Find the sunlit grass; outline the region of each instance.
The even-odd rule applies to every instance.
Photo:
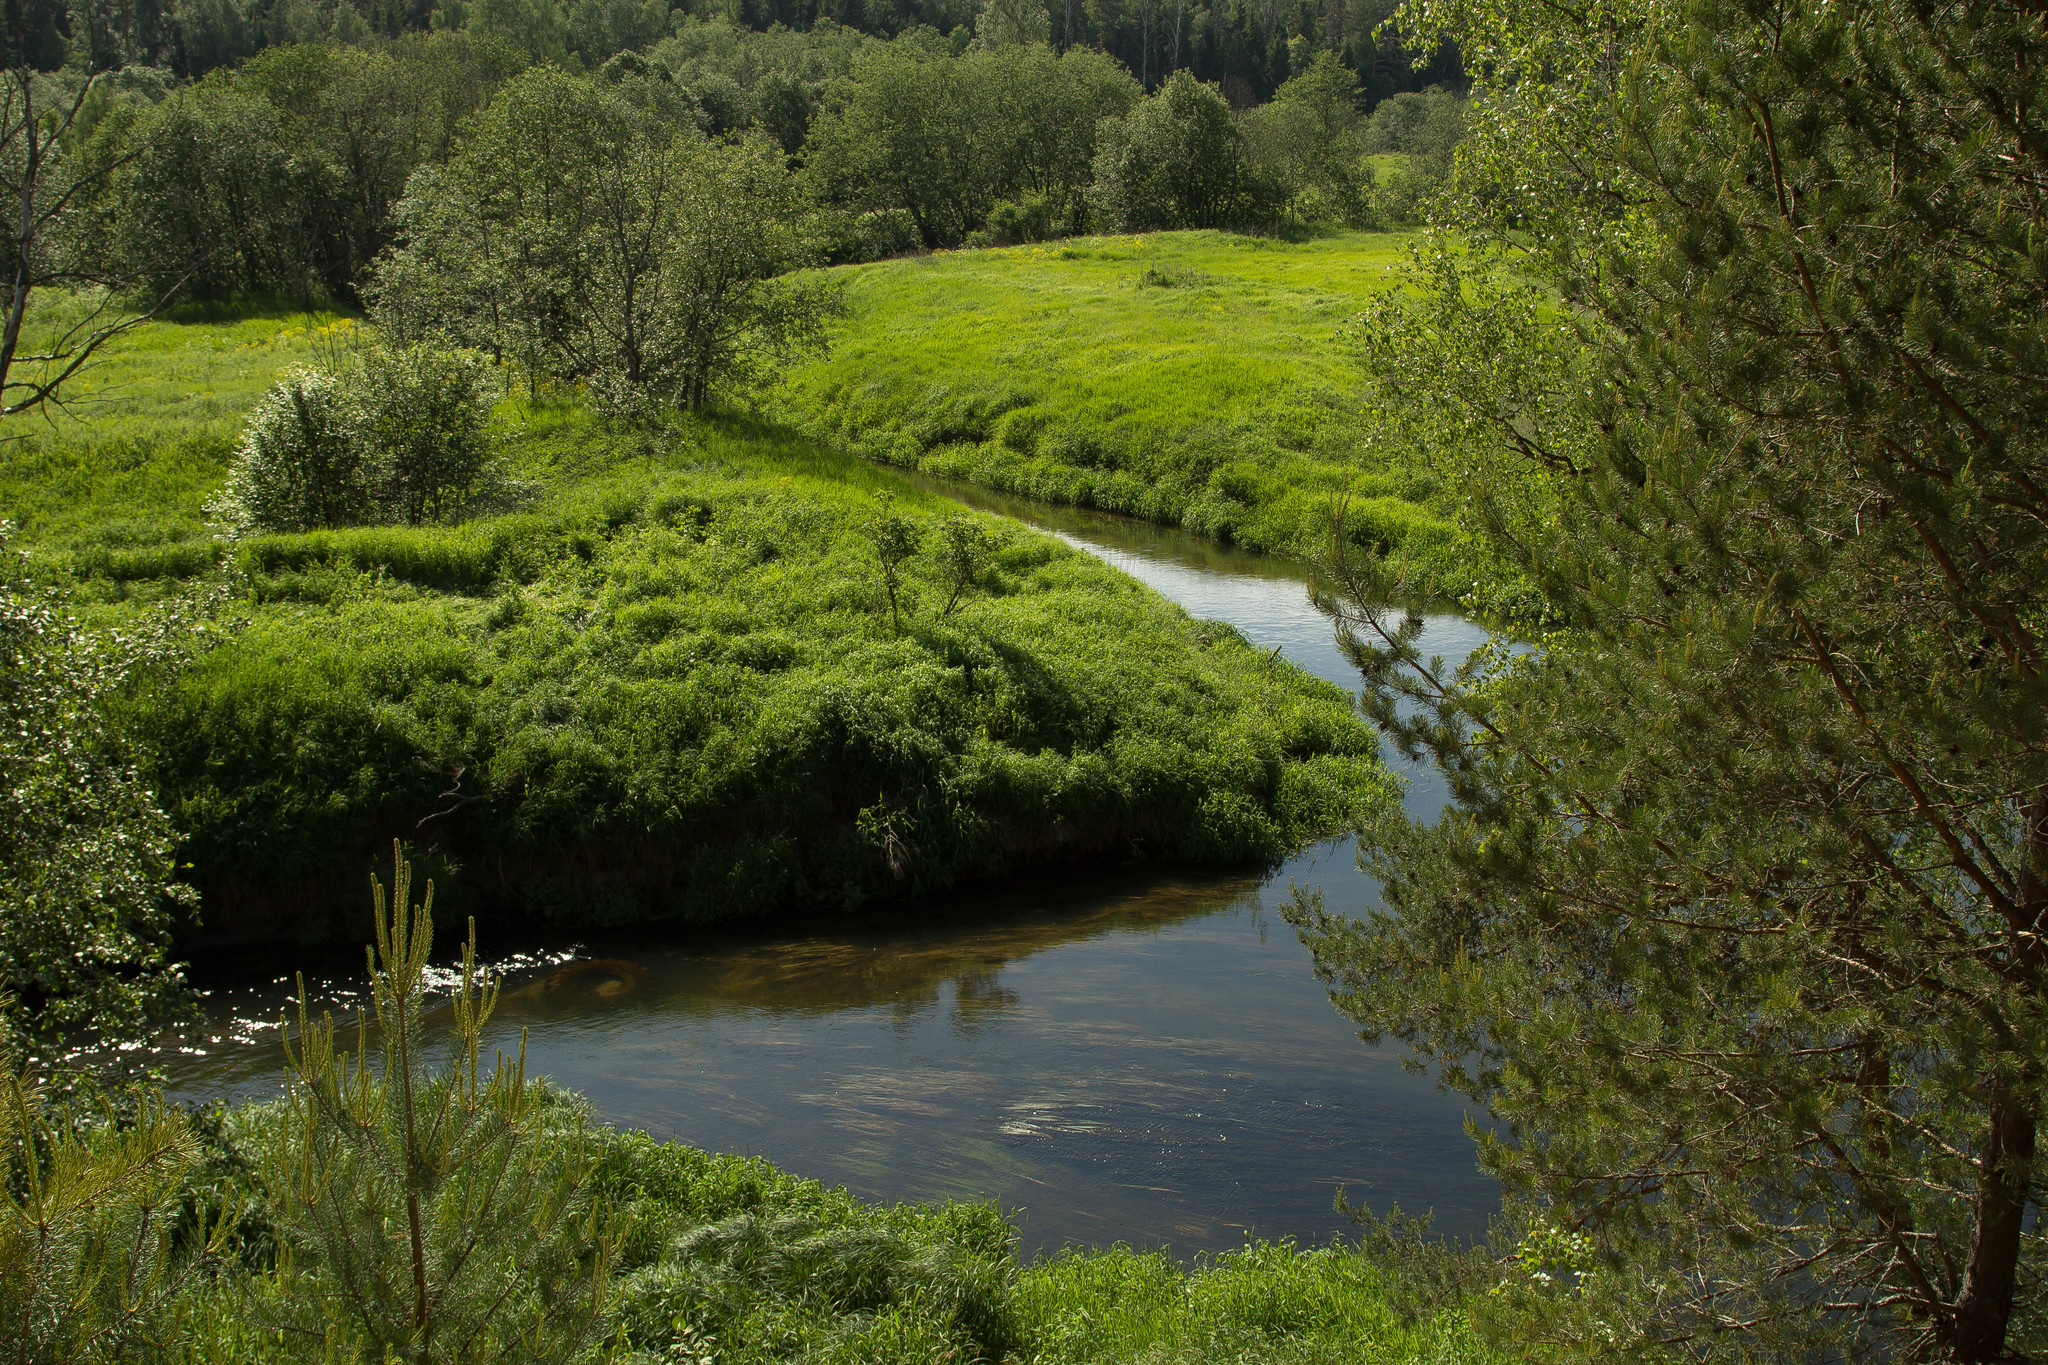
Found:
[[[204,501],[219,487],[246,411],[269,385],[292,366],[330,359],[355,340],[356,319],[329,311],[306,312],[287,302],[262,299],[231,307],[177,309],[120,337],[67,389],[60,406],[0,421],[0,506],[29,545],[81,537],[109,544],[184,539],[204,532]],[[44,335],[76,304],[60,297],[47,303],[35,320]]]
[[[1411,241],[1406,235],[1348,233],[1293,243],[1210,231],[1096,238],[899,260],[843,269],[851,311],[829,358],[802,367],[765,397],[774,412],[825,440],[873,459],[978,482],[1041,499],[1126,512],[1272,552],[1306,554],[1320,547],[1333,498],[1349,491],[1359,523],[1376,542],[1413,553],[1439,550],[1451,532],[1428,504],[1433,490],[1403,469],[1388,469],[1361,454],[1363,385],[1338,331],[1374,294],[1389,287]]]
[[[448,526],[368,526],[227,541],[205,518],[248,406],[282,370],[355,344],[352,319],[259,307],[146,325],[114,346],[67,414],[28,433],[0,472],[33,554],[90,623],[117,623],[231,560],[230,642],[129,703],[152,779],[179,827],[211,928],[260,938],[352,933],[356,873],[394,836],[418,841],[438,862],[445,893],[478,908],[581,922],[774,916],[929,892],[1040,862],[1136,852],[1208,862],[1259,861],[1336,830],[1387,789],[1370,734],[1338,690],[1266,659],[1228,629],[1206,627],[1127,577],[1049,538],[982,516],[1008,543],[951,614],[952,590],[930,552],[906,566],[900,632],[865,531],[885,491],[931,543],[959,505],[775,424],[734,417],[630,427],[603,421],[571,391],[502,398],[496,420],[522,495],[495,514]]]
[[[1391,1311],[1382,1289],[1384,1271],[1347,1247],[1300,1250],[1290,1243],[1257,1242],[1186,1269],[1162,1252],[1137,1252],[1124,1247],[1071,1252],[1028,1267],[1019,1281],[1018,1302],[1027,1344],[1023,1357],[1034,1365],[1142,1365],[1207,1365],[1350,1365],[1362,1361],[1440,1365],[1479,1365],[1497,1358],[1483,1348],[1455,1308],[1413,1323]]]

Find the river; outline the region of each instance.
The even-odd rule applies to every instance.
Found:
[[[1144,870],[1034,876],[895,914],[768,936],[725,935],[664,944],[647,933],[498,957],[507,982],[494,1026],[503,1045],[527,1030],[529,1070],[584,1092],[601,1118],[716,1150],[748,1152],[875,1200],[995,1199],[1015,1217],[1027,1254],[1072,1243],[1168,1245],[1177,1255],[1236,1246],[1249,1234],[1320,1242],[1348,1226],[1331,1204],[1340,1187],[1377,1208],[1433,1209],[1442,1232],[1483,1234],[1499,1190],[1476,1169],[1463,1100],[1405,1068],[1397,1048],[1366,1048],[1314,981],[1308,955],[1278,913],[1292,883],[1321,888],[1331,908],[1360,912],[1375,902],[1349,840],[1302,851],[1273,874]],[[1355,687],[1298,567],[1146,524],[946,485],[945,493],[1036,525],[1130,573],[1202,618],[1223,620],[1312,673]],[[287,981],[215,987],[215,1034],[174,1061],[172,1093],[182,1098],[275,1096],[281,1084],[276,1024]],[[1486,637],[1476,624],[1444,613],[1428,617],[1423,649],[1459,659]],[[1445,799],[1434,773],[1405,771],[1409,810],[1434,815]],[[347,962],[312,987],[330,1007],[355,1000]]]

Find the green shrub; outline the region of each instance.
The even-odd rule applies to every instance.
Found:
[[[377,481],[369,449],[358,439],[359,411],[344,375],[304,367],[291,371],[265,394],[250,414],[224,490],[212,508],[229,525],[272,531],[292,531],[365,522],[375,517]]]
[[[327,371],[300,367],[273,386],[250,414],[224,490],[211,506],[218,517],[237,529],[284,533],[392,521],[413,525],[460,516],[495,474],[488,426],[493,398],[486,390],[482,358],[416,346],[397,351],[371,350]]]
[[[998,203],[990,212],[985,228],[989,236],[997,245],[1012,245],[1042,242],[1055,235],[1055,204],[1044,196],[1028,196],[1023,199]]]
[[[1242,132],[1221,94],[1184,69],[1175,71],[1159,91],[1122,116],[1102,122],[1089,202],[1107,225],[1123,230],[1264,226],[1279,209],[1280,191],[1257,174],[1247,157]]]
[[[179,970],[168,961],[167,943],[175,912],[190,905],[190,892],[176,882],[173,830],[153,791],[137,770],[130,738],[108,720],[107,709],[125,690],[137,663],[170,663],[199,623],[159,617],[160,638],[98,639],[78,631],[61,596],[25,576],[22,556],[11,548],[12,526],[0,521],[0,1042],[12,1025],[57,1034],[87,1027],[116,1042],[146,1033],[188,1004]]]
[[[375,478],[377,504],[386,519],[411,525],[460,517],[493,474],[493,444],[488,430],[494,395],[488,392],[486,363],[480,355],[415,346],[396,351],[372,351],[352,372],[360,406],[354,438],[362,445]]]

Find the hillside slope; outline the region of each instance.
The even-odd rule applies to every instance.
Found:
[[[1438,492],[1422,474],[1367,454],[1362,445],[1362,385],[1338,334],[1343,323],[1388,282],[1409,241],[1402,235],[1350,233],[1293,243],[1214,232],[1176,232],[936,254],[841,269],[851,310],[828,358],[800,367],[762,397],[771,414],[820,440],[868,458],[1045,500],[1127,513],[1268,552],[1312,556],[1326,543],[1332,501],[1348,491],[1352,538],[1405,557],[1441,592],[1470,584],[1469,552],[1436,507]]]

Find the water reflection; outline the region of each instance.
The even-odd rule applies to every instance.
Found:
[[[530,1068],[586,1093],[602,1117],[715,1149],[761,1153],[791,1169],[879,1199],[994,1198],[1017,1213],[1027,1249],[1112,1241],[1165,1242],[1182,1252],[1236,1245],[1247,1231],[1319,1239],[1341,1228],[1330,1201],[1340,1185],[1382,1207],[1435,1208],[1445,1231],[1478,1233],[1499,1196],[1475,1168],[1462,1103],[1402,1066],[1398,1052],[1364,1048],[1315,983],[1306,952],[1275,913],[1291,881],[1321,886],[1332,909],[1362,912],[1377,896],[1346,841],[1302,852],[1271,877],[1124,866],[1040,876],[877,919],[838,921],[771,938],[695,933],[660,942],[646,933],[518,953],[519,945],[484,943],[509,970],[493,1042],[512,1047],[525,1030]],[[1196,616],[1225,620],[1322,676],[1350,683],[1296,570],[1135,522],[1002,503],[1180,600]],[[279,1076],[274,1021],[286,982],[217,989],[218,1040],[176,1064],[177,1090],[188,1097],[275,1095]],[[1484,637],[1469,622],[1432,617],[1429,647],[1456,656]],[[336,1008],[353,1008],[358,958],[313,987]],[[1441,808],[1441,789],[1414,781],[1406,799],[1419,812]]]

